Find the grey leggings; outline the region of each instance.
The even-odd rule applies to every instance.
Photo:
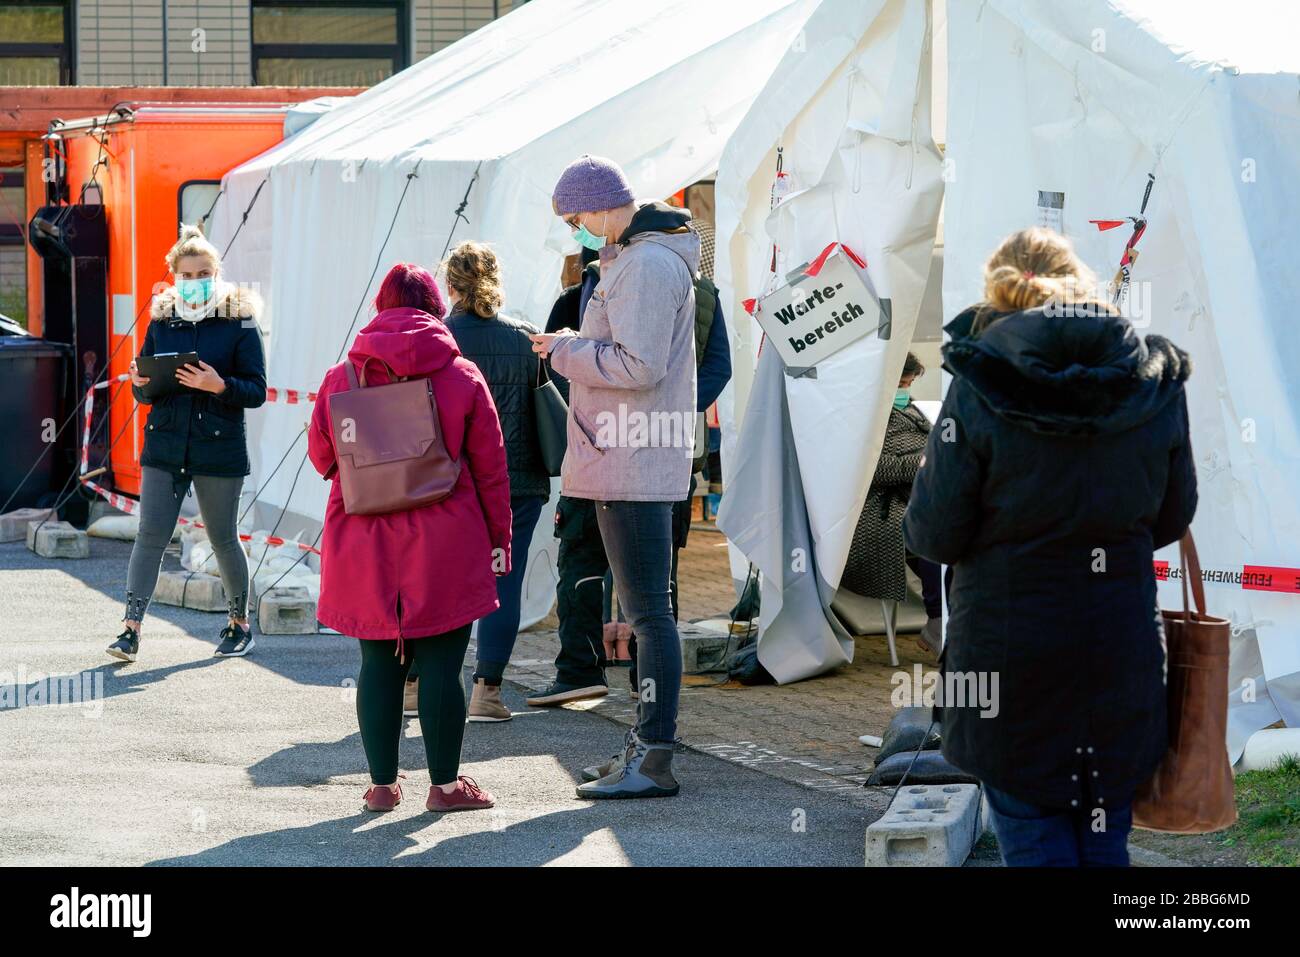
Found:
[[[142,470],[139,529],[128,567],[126,620],[141,621],[150,602],[159,574],[164,551],[172,536],[183,500],[191,485],[191,478],[146,466]],[[204,526],[216,557],[228,602],[230,617],[240,619],[246,618],[249,577],[246,557],[238,540],[237,515],[243,477],[196,476],[192,480]]]

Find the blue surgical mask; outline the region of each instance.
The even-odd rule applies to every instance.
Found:
[[[182,299],[190,305],[196,305],[205,302],[211,298],[213,285],[213,277],[207,277],[198,279],[188,279],[182,278],[177,280],[176,287]]]
[[[904,409],[911,402],[910,390],[906,389],[897,389],[893,401],[893,408],[900,410]]]

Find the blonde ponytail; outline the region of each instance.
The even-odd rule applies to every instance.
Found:
[[[1049,229],[1035,227],[1017,232],[1006,238],[986,263],[984,275],[984,301],[979,308],[971,330],[977,335],[997,319],[996,315],[1032,309],[1050,302],[1066,305],[1086,305],[1108,313],[1112,308],[1100,297],[1096,276],[1077,255],[1065,237]]]
[[[442,264],[450,288],[455,290],[465,309],[484,318],[489,318],[497,314],[504,301],[500,264],[493,250],[485,244],[471,241],[467,241],[458,245]]]

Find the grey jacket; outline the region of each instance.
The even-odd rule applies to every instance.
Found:
[[[693,278],[698,269],[700,246],[698,236],[684,227],[690,213],[657,203],[643,206],[615,248],[602,256],[601,279],[585,309],[579,335],[555,340],[551,366],[570,381],[568,446],[562,469],[562,489],[565,496],[602,501],[679,501],[687,497],[696,414],[695,301]]]

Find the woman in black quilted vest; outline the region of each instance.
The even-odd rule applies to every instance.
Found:
[[[452,310],[446,321],[464,357],[475,363],[486,379],[499,416],[507,454],[513,520],[511,573],[497,578],[499,609],[480,621],[477,642],[478,652],[468,720],[483,722],[510,720],[512,714],[501,702],[500,685],[519,631],[521,595],[531,537],[552,488],[537,436],[534,390],[538,384],[540,359],[532,350],[529,336],[540,331],[528,322],[497,315],[504,301],[500,265],[494,252],[484,244],[466,241],[457,246],[443,264]]]

